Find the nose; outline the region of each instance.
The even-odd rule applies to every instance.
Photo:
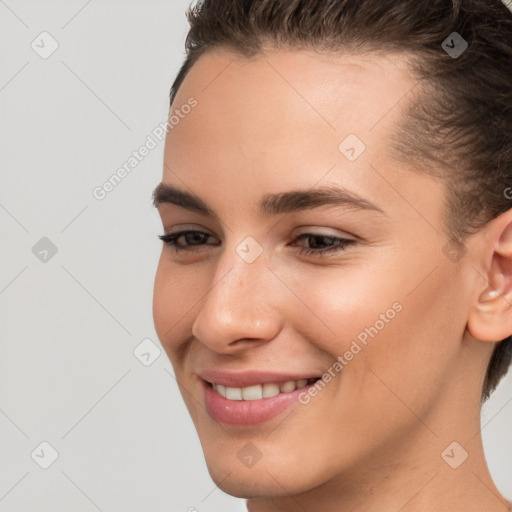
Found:
[[[233,249],[224,251],[218,262],[213,276],[192,327],[192,333],[195,338],[215,352],[232,354],[269,342],[277,336],[281,328],[281,320],[278,309],[279,291],[276,286],[280,283],[266,266],[266,260],[262,255],[251,263],[247,263]]]

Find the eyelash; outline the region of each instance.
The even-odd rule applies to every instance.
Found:
[[[356,240],[347,239],[326,235],[310,233],[304,233],[298,236],[297,236],[294,242],[301,239],[305,239],[313,237],[324,238],[339,242],[337,244],[325,249],[299,248],[299,252],[304,255],[312,255],[321,256],[324,254],[331,254],[344,251],[348,247],[355,244]],[[190,233],[205,235],[208,237],[212,235],[196,230],[187,230],[170,234],[158,235],[158,238],[163,241],[165,245],[172,246],[175,248],[176,252],[185,251],[193,251],[193,246],[198,246],[204,244],[195,244],[184,246],[177,245],[177,240],[183,236]]]

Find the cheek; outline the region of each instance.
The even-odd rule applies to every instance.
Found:
[[[163,253],[160,259],[155,277],[153,293],[153,319],[156,332],[165,350],[170,358],[177,348],[180,340],[186,339],[186,331],[190,318],[194,311],[193,307],[199,300],[201,293],[197,289],[197,272],[194,278],[188,270],[172,264],[168,261]]]
[[[164,339],[163,335],[170,325],[170,317],[173,313],[172,301],[169,292],[169,287],[167,283],[169,274],[165,270],[165,265],[163,262],[163,257],[161,254],[155,277],[153,291],[153,306],[152,310],[154,323],[157,334],[161,342],[163,343]]]
[[[362,349],[369,345],[371,340],[386,337],[386,331],[390,331],[393,324],[398,322],[403,312],[399,294],[395,293],[389,282],[379,284],[377,280],[357,270],[355,265],[349,267],[308,269],[304,268],[302,272],[287,273],[281,272],[299,301],[292,296],[285,307],[285,315],[299,335],[329,354],[335,359],[349,349],[356,340]]]
[[[386,403],[395,393],[405,404],[415,404],[426,412],[431,407],[433,400],[450,380],[460,349],[460,341],[464,333],[466,321],[463,303],[457,300],[454,291],[458,289],[451,268],[443,267],[442,262],[430,276],[422,282],[422,277],[429,274],[431,268],[410,273],[407,286],[395,286],[391,279],[387,287],[375,292],[367,307],[373,314],[358,317],[358,323],[362,320],[368,322],[363,328],[367,328],[370,323],[375,327],[379,327],[375,321],[385,308],[398,301],[402,309],[372,338],[368,338],[366,347],[361,351],[360,366],[354,365],[352,369],[362,390],[374,390],[370,393],[361,391],[361,401],[376,400],[379,395]],[[359,314],[353,310],[354,319]],[[397,400],[397,408],[401,407]]]
[[[453,291],[458,287],[452,268],[448,268],[440,262],[435,272],[429,274],[436,265],[433,258],[424,266],[393,262],[388,266],[381,260],[381,268],[367,269],[364,274],[348,269],[322,269],[307,277],[298,273],[288,275],[287,280],[302,302],[292,299],[286,307],[286,315],[298,334],[334,358],[346,354],[349,364],[343,369],[360,383],[369,375],[368,368],[373,368],[377,374],[379,368],[383,368],[391,381],[401,388],[425,380],[438,378],[450,364],[457,351],[455,340],[459,340],[464,331],[465,321],[463,306],[455,299]]]

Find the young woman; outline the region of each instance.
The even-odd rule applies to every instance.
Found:
[[[173,85],[162,183],[154,191],[154,202],[162,218],[164,243],[154,287],[154,321],[202,444],[209,472],[218,486],[231,495],[246,498],[249,511],[500,512],[511,510],[490,477],[482,448],[480,407],[507,371],[512,353],[512,13],[498,0],[204,0],[188,11],[187,57]]]

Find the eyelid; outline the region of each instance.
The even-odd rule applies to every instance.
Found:
[[[201,225],[187,224],[179,224],[174,226],[170,229],[166,229],[164,225],[164,230],[165,234],[173,235],[185,231],[199,231],[204,232],[211,236],[218,238],[217,236],[212,233],[209,229]]]
[[[291,238],[294,239],[303,234],[310,234],[320,236],[324,236],[336,238],[341,238],[352,239],[356,241],[361,239],[360,238],[349,232],[326,226],[322,227],[318,225],[301,225],[293,229],[291,233]],[[207,233],[207,234],[220,240],[220,238],[210,230],[203,225],[187,224],[179,224],[169,229],[170,230],[164,228],[164,234],[172,235],[184,231],[199,231]]]
[[[294,229],[292,233],[293,237],[296,237],[306,233],[317,236],[325,236],[329,237],[338,238],[351,239],[358,240],[358,237],[353,234],[346,231],[338,230],[334,228],[315,226],[301,226],[295,229]]]

